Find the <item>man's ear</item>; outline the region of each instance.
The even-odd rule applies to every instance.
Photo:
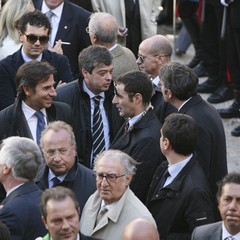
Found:
[[[83,71],[81,71],[84,78],[86,78],[86,77],[88,73],[88,71],[84,69],[81,70]]]
[[[26,96],[30,96],[31,94],[31,90],[29,86],[23,85],[23,87],[22,87],[24,92]]]
[[[42,217],[42,221],[45,226],[46,229],[48,229],[47,222],[46,218],[43,216]]]
[[[142,95],[140,93],[136,93],[133,98],[135,99],[135,102],[139,104],[140,103],[142,103]]]
[[[3,168],[2,172],[5,176],[6,175],[10,173],[11,169],[11,167],[5,164],[4,163],[2,170]]]

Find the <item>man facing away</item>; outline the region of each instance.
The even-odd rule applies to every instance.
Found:
[[[43,238],[39,237],[35,240],[98,240],[95,238],[85,236],[79,231],[80,213],[80,209],[75,194],[70,189],[59,186],[58,187],[45,190],[41,197],[41,203],[40,205],[42,213],[42,219],[48,232]]]
[[[58,96],[57,96],[56,100],[69,104],[72,108],[75,116],[74,121],[76,128],[76,137],[78,153],[80,159],[84,165],[92,169],[93,167],[95,156],[104,149],[108,149],[111,143],[124,121],[119,115],[116,108],[112,103],[112,100],[114,96],[114,92],[112,80],[112,73],[113,69],[112,62],[112,56],[107,48],[96,45],[90,46],[82,51],[79,56],[79,67],[81,70],[82,75],[79,76],[79,79],[57,89]],[[98,126],[99,132],[97,132],[94,126]],[[101,143],[100,145],[94,143],[98,143],[98,139]],[[95,136],[99,136],[99,138],[95,140]]]
[[[127,154],[118,150],[106,150],[96,157],[94,168],[96,175],[97,190],[88,200],[84,207],[81,219],[80,229],[83,234],[107,240],[122,240],[125,226],[131,221],[139,217],[147,219],[155,225],[155,222],[148,210],[138,198],[134,194],[130,189],[129,185],[136,171],[136,161],[134,160]]]
[[[74,134],[71,126],[66,123],[62,121],[55,121],[48,124],[42,133],[41,138],[41,146],[45,161],[45,162],[41,167],[38,173],[37,177],[35,181],[39,188],[44,191],[45,189],[54,187],[59,186],[63,186],[71,189],[75,194],[77,198],[80,207],[82,210],[86,202],[89,197],[96,189],[95,177],[94,176],[93,171],[82,165],[78,161],[76,149],[76,143]]]
[[[226,144],[225,134],[222,121],[216,109],[205,101],[202,98],[196,91],[198,82],[198,78],[191,69],[184,65],[179,63],[170,63],[162,66],[162,68],[159,75],[162,83],[161,86],[164,100],[170,103],[177,108],[179,113],[186,114],[194,118],[198,125],[199,129],[195,151],[198,156],[198,160],[206,175],[209,181],[213,195],[215,196],[217,191],[217,182],[223,178],[227,173]]]
[[[189,116],[182,114],[173,113],[166,118],[161,130],[160,147],[167,160],[160,165],[156,171],[151,185],[149,191],[146,205],[152,214],[157,224],[158,230],[162,240],[168,240],[172,239],[179,240],[190,240],[191,233],[195,227],[204,224],[214,222],[214,211],[213,200],[207,179],[201,167],[198,162],[198,156],[193,153],[195,148],[197,137],[197,126],[194,120]]]
[[[19,21],[18,25],[19,37],[21,43],[22,41],[22,47],[17,51],[11,55],[8,56],[0,61],[0,110],[1,110],[14,103],[16,96],[16,92],[17,92],[15,80],[16,73],[18,69],[23,63],[28,62],[33,60],[49,62],[56,70],[53,77],[55,86],[59,83],[64,82],[69,82],[73,80],[69,63],[67,57],[50,51],[45,48],[52,30],[51,25],[48,19],[44,14],[37,10],[24,14]]]
[[[41,153],[37,144],[33,140],[22,137],[9,137],[2,142],[0,153],[0,181],[3,185],[7,193],[7,196],[1,204],[0,213],[0,221],[7,225],[10,231],[12,240],[31,240],[46,233],[43,223],[41,221],[41,214],[39,206],[40,202],[41,192],[33,181],[35,178],[41,162]]]
[[[165,36],[161,35],[157,35],[143,40],[139,46],[137,63],[140,71],[144,72],[150,76],[150,80],[153,86],[153,90],[151,100],[151,104],[153,105],[154,109],[153,109],[157,116],[162,125],[163,124],[165,117],[171,113],[177,111],[175,107],[170,104],[165,102],[161,91],[161,81],[159,77],[159,72],[161,71],[161,67],[165,64],[171,62],[172,49],[170,41]]]
[[[118,149],[128,154],[139,163],[136,174],[131,184],[131,188],[138,198],[144,203],[145,203],[148,190],[155,171],[159,164],[164,160],[159,146],[160,132],[161,125],[158,119],[152,109],[150,102],[152,91],[152,85],[145,73],[137,71],[132,71],[120,76],[115,83],[115,95],[113,99],[113,104],[115,104],[119,112],[119,115],[127,119],[118,133],[110,147],[112,149]]]
[[[117,78],[117,77],[126,72],[129,71],[138,69],[136,62],[136,59],[134,55],[131,50],[116,43],[118,34],[118,26],[115,18],[111,14],[103,12],[92,13],[89,23],[87,31],[88,30],[90,38],[93,45],[95,44],[107,47],[111,53],[113,57],[113,70],[112,77],[114,82]]]
[[[218,207],[221,215],[222,221],[216,223],[205,225],[195,228],[192,234],[192,240],[203,240],[207,239],[216,240],[236,240],[240,239],[240,173],[231,173],[227,175],[219,182],[218,187],[217,200],[218,198]]]

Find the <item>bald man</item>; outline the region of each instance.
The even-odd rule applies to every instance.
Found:
[[[147,240],[145,239],[152,240],[160,240],[160,238],[157,229],[154,225],[154,224],[145,219],[141,218],[137,218],[129,223],[126,227],[124,231],[123,238],[123,240]]]
[[[92,45],[99,45],[104,46],[109,49],[113,57],[113,81],[115,81],[119,75],[121,75],[126,72],[134,70],[138,70],[138,67],[136,63],[136,59],[134,55],[131,50],[116,43],[118,35],[118,26],[115,18],[111,14],[103,12],[99,12],[92,14],[89,22],[88,29],[89,34]]]
[[[170,113],[177,112],[176,108],[169,104],[164,101],[161,90],[161,82],[159,76],[162,66],[166,64],[171,62],[172,49],[171,44],[167,37],[160,35],[156,35],[141,42],[139,46],[137,63],[140,71],[144,72],[149,75],[153,86],[153,91],[151,101],[152,106],[153,104],[155,114],[156,114],[162,124],[163,124],[164,120]]]

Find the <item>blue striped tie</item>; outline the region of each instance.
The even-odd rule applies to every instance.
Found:
[[[103,123],[99,105],[100,105],[100,102],[101,96],[95,96],[94,98],[95,108],[94,106],[93,123],[93,131],[92,135],[93,145],[93,162],[97,154],[101,153],[104,149],[105,151],[105,141],[104,136]]]

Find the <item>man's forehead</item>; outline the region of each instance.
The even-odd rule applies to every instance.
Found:
[[[103,63],[95,63],[94,65],[94,69],[99,70],[97,71],[102,70],[106,70],[114,68],[113,67],[113,65],[112,64],[108,65],[106,65]]]

